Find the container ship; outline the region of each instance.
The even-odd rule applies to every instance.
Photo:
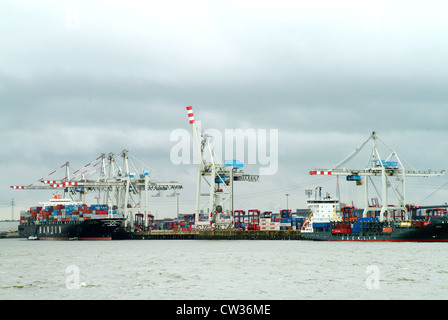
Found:
[[[62,198],[61,195],[56,195],[47,202],[40,203],[40,206],[30,208],[30,210],[21,212],[18,230],[20,236],[33,240],[106,240],[119,239],[125,237],[124,223],[125,219],[122,214],[117,214],[117,210],[107,205],[92,205],[88,206],[82,203]]]
[[[21,213],[18,231],[21,237],[43,240],[101,240],[128,239],[139,217],[149,216],[148,203],[151,191],[156,191],[160,194],[164,191],[169,190],[176,191],[182,188],[182,184],[172,181],[153,181],[150,177],[150,171],[143,169],[140,174],[129,170],[136,168],[127,150],[123,150],[119,155],[111,153],[107,156],[103,153],[99,157],[73,172],[69,171],[69,161],[39,180],[39,184],[21,185],[14,185],[9,187],[19,190],[53,190],[53,197],[47,202],[42,202],[37,206]],[[62,169],[65,169],[65,174],[62,179],[52,180],[45,180]],[[94,197],[87,201],[87,194],[93,193]],[[96,200],[97,204],[85,204],[93,201]],[[122,167],[118,164],[121,157]],[[92,178],[95,174],[97,178]]]
[[[324,197],[321,196],[321,188],[317,188],[316,197],[306,200],[311,212],[309,217],[303,224],[301,228],[301,235],[303,239],[322,241],[394,241],[409,242],[413,241],[418,242],[448,242],[448,220],[446,208],[427,208],[408,206],[407,208],[410,215],[410,219],[406,220],[402,210],[395,210],[391,207],[381,221],[380,216],[380,207],[368,214],[372,215],[368,217],[357,217],[355,212],[355,207],[343,207],[339,210],[339,200],[333,198],[328,194]]]
[[[446,207],[436,208],[423,208],[407,204],[405,182],[408,177],[431,177],[444,175],[444,171],[422,170],[415,169],[377,136],[375,131],[367,139],[343,160],[330,169],[316,169],[309,172],[310,175],[337,176],[337,190],[339,190],[339,176],[345,176],[347,181],[355,182],[359,186],[364,188],[364,208],[361,215],[357,216],[353,207],[342,207],[339,211],[339,199],[333,199],[329,195],[322,197],[320,186],[314,190],[314,198],[312,198],[313,190],[307,190],[307,203],[312,213],[301,228],[303,238],[315,240],[374,241],[420,241],[443,242],[448,241],[448,221]],[[348,169],[346,164],[360,152],[371,141],[371,148],[366,166],[359,168]],[[389,195],[391,189],[396,199],[395,204],[391,204]],[[380,156],[384,150],[391,153],[385,157]],[[369,199],[374,190],[376,198]]]

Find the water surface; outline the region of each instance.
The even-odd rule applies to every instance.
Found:
[[[1,239],[0,244],[0,299],[7,299],[253,299],[257,300],[272,299],[448,299],[448,243],[392,243],[281,241],[217,240],[138,240],[116,241],[30,241],[22,239]]]

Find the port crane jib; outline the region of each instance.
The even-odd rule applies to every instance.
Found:
[[[365,205],[363,213],[363,217],[367,217],[369,211],[380,211],[379,220],[383,221],[386,214],[392,210],[400,210],[406,213],[407,218],[410,219],[410,215],[406,206],[406,192],[405,183],[407,177],[424,177],[439,176],[444,174],[444,170],[440,171],[426,170],[417,170],[402,158],[398,154],[376,135],[376,132],[372,132],[368,139],[366,140],[350,154],[346,158],[330,169],[316,169],[309,172],[310,175],[327,175],[346,176],[348,181],[356,181],[358,186],[364,184],[365,192]],[[367,145],[370,140],[372,145],[369,158],[364,169],[348,169],[344,166],[352,159]],[[381,208],[370,206],[368,204],[370,183],[375,190],[382,203]],[[390,153],[388,157],[382,158],[378,150],[378,142],[381,142],[388,149]],[[389,205],[389,188],[392,189],[398,201],[398,205],[393,207]],[[372,178],[375,176],[381,177],[381,191],[380,193]],[[391,177],[396,177],[394,182]]]
[[[71,173],[69,169],[69,161],[62,166],[45,177],[39,180],[39,185],[32,184],[25,186],[9,186],[13,189],[42,189],[63,190],[64,194],[64,198],[69,197],[73,200],[85,203],[86,195],[93,192],[97,194],[96,198],[99,203],[109,204],[109,208],[116,207],[118,212],[127,217],[129,226],[133,227],[134,214],[141,213],[145,215],[145,221],[147,221],[146,216],[150,214],[149,205],[149,198],[150,192],[156,191],[160,193],[164,191],[171,190],[175,195],[182,188],[182,184],[175,181],[170,181],[164,177],[164,181],[155,181],[150,178],[151,169],[138,170],[131,159],[132,158],[144,165],[141,161],[131,156],[128,150],[124,150],[116,157],[112,152],[107,156],[103,153],[95,160],[87,164],[83,167]],[[46,180],[46,178],[52,174],[65,167],[65,177],[55,180]],[[120,166],[119,162],[119,157],[123,158]],[[96,179],[93,177],[97,175]]]
[[[244,173],[242,169],[244,163],[234,160],[224,161],[224,164],[220,163],[215,154],[210,141],[211,136],[200,132],[197,127],[192,106],[186,107],[189,122],[192,130],[194,149],[199,160],[196,201],[195,220],[195,228],[213,228],[213,214],[215,219],[214,227],[220,229],[233,228],[234,194],[233,182],[238,181],[258,182],[260,175],[248,174]],[[221,216],[225,211],[225,205],[232,216],[232,220],[222,220]],[[204,221],[199,221],[200,212],[207,208],[207,219]],[[203,191],[203,186],[208,187],[206,192]],[[201,204],[203,198],[207,201]]]

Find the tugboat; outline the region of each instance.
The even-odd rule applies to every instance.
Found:
[[[356,217],[354,207],[344,207],[339,210],[339,200],[333,198],[328,194],[322,198],[320,186],[316,191],[314,199],[310,197],[313,192],[307,192],[309,197],[307,203],[311,213],[309,217],[302,226],[301,230],[301,234],[304,239],[322,241],[393,241],[410,242],[414,241],[421,242],[448,242],[448,218],[446,208],[427,208],[407,206],[411,220],[406,220],[406,214],[402,214],[401,210],[394,211],[392,207],[381,222],[379,216],[380,208],[376,211],[369,212],[373,217]]]
[[[124,225],[125,219],[122,214],[117,214],[114,209],[106,205],[94,205],[88,206],[82,203],[63,198],[59,195],[55,195],[49,202],[41,202],[39,207],[31,207],[29,211],[21,211],[20,222],[18,229],[20,236],[32,240],[109,240],[121,238],[124,232]]]

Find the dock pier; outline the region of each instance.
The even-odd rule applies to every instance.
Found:
[[[138,232],[129,232],[129,239],[142,240],[303,240],[303,239],[299,230],[264,231],[225,230],[213,230],[191,231],[183,231],[161,230],[160,231]]]

